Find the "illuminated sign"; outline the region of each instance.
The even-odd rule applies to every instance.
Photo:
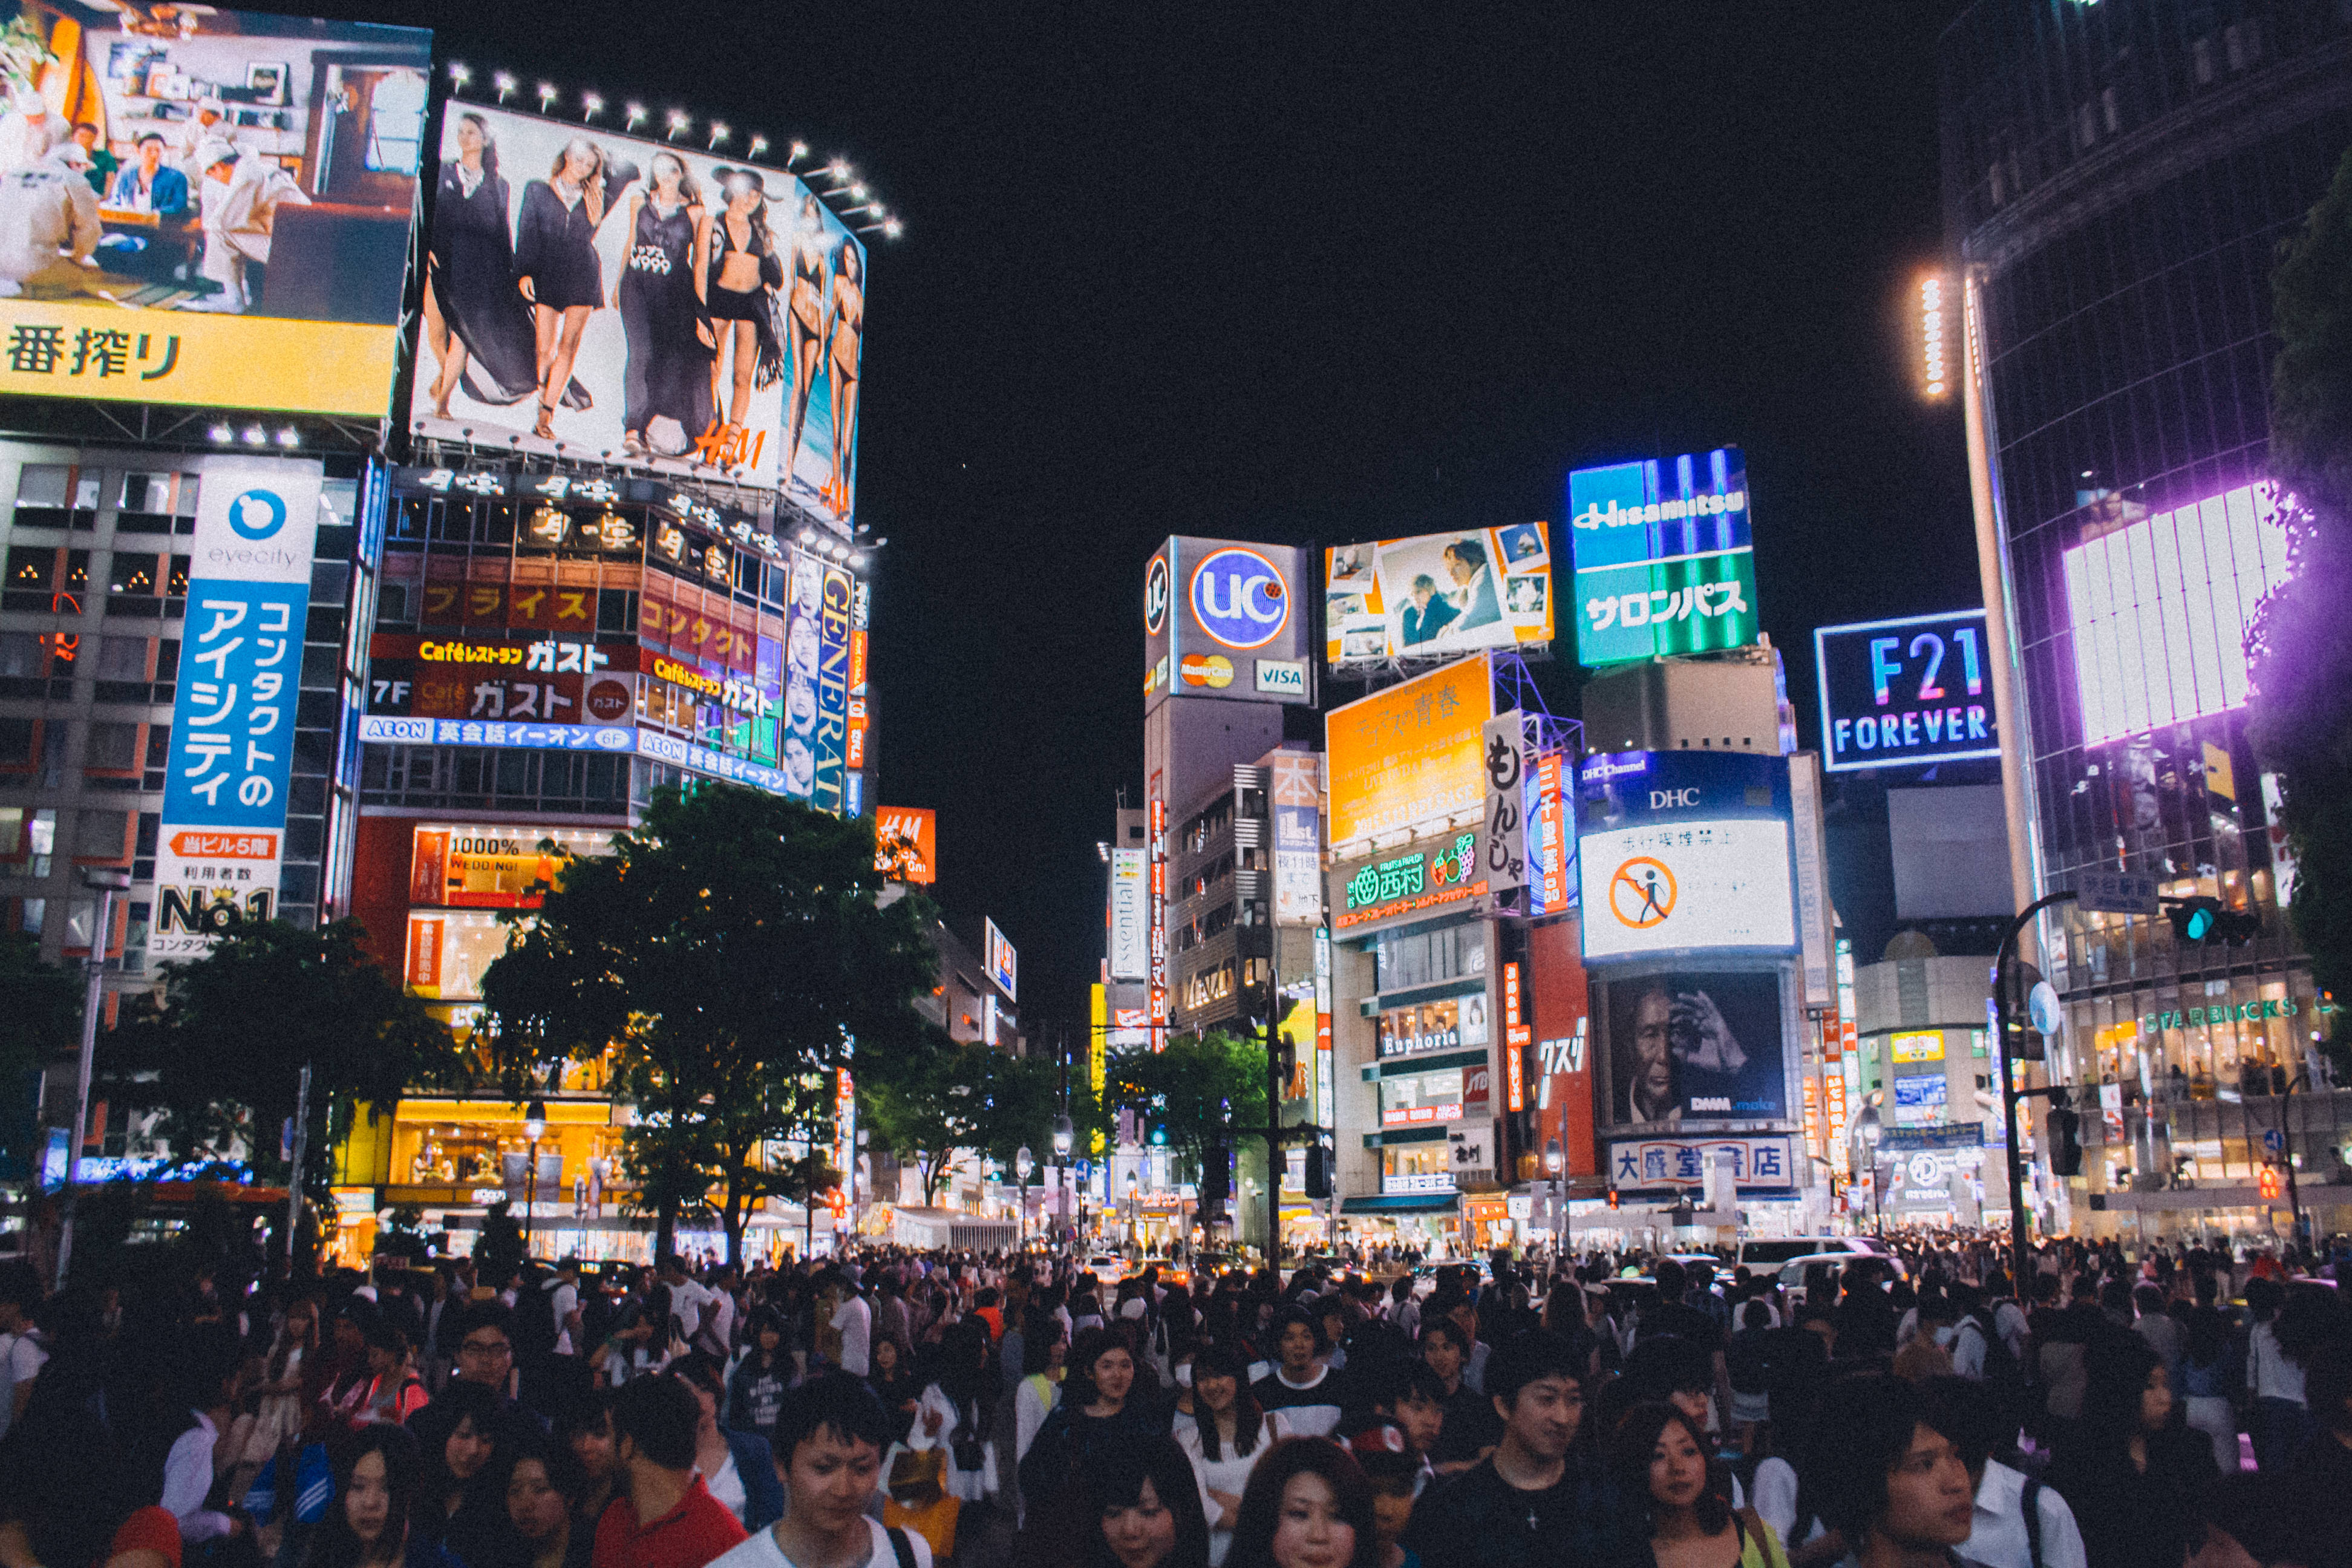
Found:
[[[205,468],[194,525],[180,668],[173,712],[155,875],[157,909],[148,952],[157,960],[200,958],[235,921],[275,918],[297,702],[322,471],[316,461],[254,461]]]
[[[1321,921],[1321,816],[1320,759],[1312,753],[1285,751],[1276,752],[1271,762],[1270,801],[1274,836],[1274,921],[1278,925],[1316,925]]]
[[[1205,556],[1192,571],[1188,590],[1192,611],[1201,628],[1219,644],[1237,651],[1262,647],[1279,636],[1291,619],[1292,596],[1275,563],[1255,549],[1238,545],[1222,548]]]
[[[1937,1031],[1895,1034],[1889,1037],[1890,1059],[1895,1064],[1934,1063],[1943,1061],[1945,1053],[1942,1034]]]
[[[1524,1022],[1520,964],[1510,961],[1504,965],[1504,999],[1506,1038],[1506,1077],[1507,1110],[1517,1113],[1526,1108],[1526,1056],[1534,1033]]]
[[[1646,1139],[1612,1142],[1609,1148],[1609,1178],[1612,1185],[1625,1190],[1667,1187],[1690,1187],[1703,1184],[1707,1162],[1719,1153],[1732,1158],[1734,1181],[1739,1190],[1784,1189],[1794,1185],[1796,1168],[1787,1137],[1718,1139]]]
[[[1818,628],[1815,633],[1817,672],[1824,735],[1822,766],[1830,771],[1999,756],[2000,747],[1989,681],[1984,611],[1979,610]]]
[[[1424,1073],[1385,1078],[1380,1081],[1382,1127],[1422,1125],[1459,1119],[1464,1115],[1465,1071],[1457,1068]]]
[[[1331,846],[1354,848],[1371,837],[1483,813],[1487,787],[1480,739],[1485,723],[1494,715],[1490,654],[1464,658],[1332,710],[1326,719]]]
[[[1488,1037],[1486,999],[1483,991],[1475,991],[1461,996],[1391,1009],[1379,1014],[1375,1020],[1378,1055],[1384,1058],[1419,1054],[1486,1045]]]
[[[1948,392],[1952,378],[1953,340],[1952,330],[1957,313],[1950,300],[1948,280],[1941,274],[1931,272],[1922,277],[1917,287],[1916,303],[1919,352],[1918,378],[1921,395],[1939,399]]]
[[[2261,600],[2289,575],[2288,540],[2269,486],[2238,488],[2210,499],[2112,528],[2063,552],[2063,565],[2085,744],[2095,744],[2240,708],[2250,693],[2245,637]]]
[[[1526,839],[1528,866],[1528,912],[1531,918],[1560,913],[1575,906],[1578,897],[1574,841],[1570,831],[1566,784],[1572,763],[1559,752],[1541,755],[1528,774],[1525,794]]]
[[[1345,908],[1332,922],[1335,929],[1344,931],[1447,906],[1486,894],[1490,887],[1476,865],[1476,833],[1466,830],[1440,851],[1417,851],[1357,866],[1340,883]]]
[[[891,879],[919,885],[931,885],[936,878],[936,819],[934,811],[928,808],[898,808],[880,806],[876,813],[877,869]]]
[[[1157,635],[1163,630],[1170,603],[1169,567],[1166,556],[1155,554],[1147,572],[1145,596],[1145,616],[1147,635]]]
[[[1717,948],[1783,952],[1796,947],[1788,764],[1780,757],[1676,752],[1605,755],[1588,760],[1581,773],[1579,847],[1583,951],[1588,961]]]
[[[1109,975],[1112,980],[1142,980],[1150,977],[1150,957],[1147,852],[1141,848],[1121,847],[1111,850],[1108,950]]]
[[[1555,629],[1548,523],[1538,521],[1336,547],[1326,552],[1326,660],[1335,669],[1370,668],[1401,659],[1444,657],[1483,648],[1548,649]]]
[[[1013,947],[991,920],[983,920],[983,967],[988,977],[1002,990],[1008,1000],[1017,1001],[1017,954]]]
[[[542,828],[480,827],[470,826],[419,826],[414,832],[409,900],[413,906],[499,910],[538,908],[556,875],[565,847],[601,853],[611,836],[609,831],[586,833]],[[585,840],[541,850],[541,838]]]
[[[1580,661],[1591,668],[1737,647],[1754,642],[1759,631],[1748,490],[1742,453],[1736,447],[1706,453],[1576,470],[1569,476],[1568,493]]]
[[[0,300],[0,393],[383,418],[394,380],[429,85],[431,34],[424,30],[187,6],[161,18],[134,6],[8,6],[16,110],[8,158],[11,197],[0,217],[9,297]],[[100,139],[83,153],[68,121],[98,126]]]

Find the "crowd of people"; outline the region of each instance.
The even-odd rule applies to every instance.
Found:
[[[1440,1266],[1380,1279],[1329,1268],[1099,1279],[1068,1258],[874,1252],[780,1268],[583,1271],[573,1262],[482,1279],[468,1260],[273,1284],[208,1270],[47,1297],[23,1264],[0,1268],[0,1568],[820,1568],[1101,1564],[1129,1568],[1433,1568],[1550,1563],[1706,1568],[1974,1563],[1988,1568],[2226,1568],[2352,1563],[2352,1323],[2329,1274],[2221,1250],[2047,1247],[2019,1292],[1992,1248],[1958,1240],[1853,1260],[1800,1293],[1747,1270],[1639,1256]]]

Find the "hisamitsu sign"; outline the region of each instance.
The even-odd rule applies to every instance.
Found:
[[[1984,610],[1977,610],[1819,628],[1815,636],[1823,734],[1822,766],[1829,771],[1919,764],[2000,754],[1991,693]]]

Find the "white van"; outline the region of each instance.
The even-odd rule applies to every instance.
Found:
[[[1895,1275],[1906,1274],[1900,1261],[1884,1241],[1874,1237],[1810,1236],[1742,1239],[1735,1264],[1747,1266],[1754,1275],[1769,1275],[1791,1259],[1835,1254],[1878,1257],[1885,1259]]]

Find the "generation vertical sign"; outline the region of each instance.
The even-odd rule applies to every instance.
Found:
[[[193,542],[180,674],[174,705],[156,867],[158,910],[149,952],[159,960],[200,958],[236,921],[273,919],[280,871],[299,670],[322,471],[317,461],[265,460],[205,471]]]

